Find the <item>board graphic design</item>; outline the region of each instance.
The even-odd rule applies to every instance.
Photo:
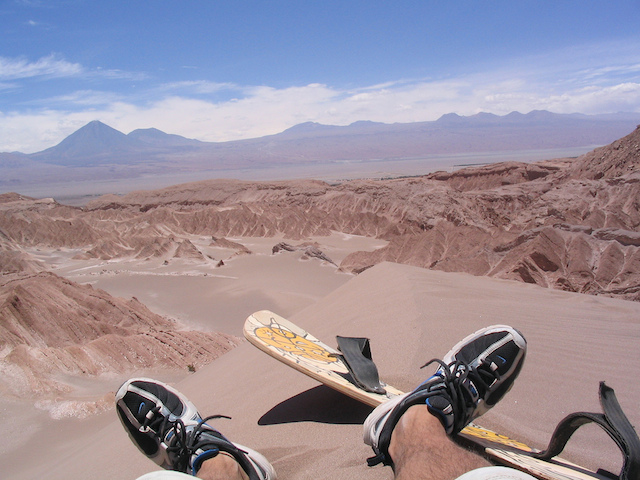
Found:
[[[375,407],[398,395],[402,396],[403,392],[389,385],[382,383],[386,392],[382,394],[368,392],[356,386],[352,380],[348,369],[339,356],[340,352],[322,342],[300,327],[272,312],[264,310],[255,313],[248,317],[244,326],[244,334],[248,341],[264,352],[287,365],[342,393],[370,406]],[[549,462],[536,459],[527,454],[538,451],[525,444],[471,422],[459,435],[463,439],[482,449],[487,456],[498,463],[522,470],[543,480],[590,480],[607,478],[581,468],[562,459],[556,458]]]
[[[290,322],[270,312],[262,311],[254,314],[246,320],[244,333],[246,338],[257,347],[275,358],[328,386],[369,405],[374,407],[395,396],[404,393],[390,386],[385,386],[387,393],[383,395],[365,391],[359,388],[349,380],[349,371],[337,356],[339,352],[318,340],[310,334],[302,331]]]

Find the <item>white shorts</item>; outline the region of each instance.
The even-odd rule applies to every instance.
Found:
[[[167,470],[163,470],[159,471],[156,471],[145,474],[137,478],[136,480],[183,480],[190,479],[192,480],[197,477],[188,474],[175,471]]]
[[[495,466],[493,467],[484,467],[473,470],[464,474],[455,480],[536,480],[534,477],[518,470],[506,467]],[[135,480],[183,480],[196,478],[193,476],[180,472],[165,470],[147,473]]]
[[[500,466],[493,466],[489,467],[482,467],[468,472],[457,478],[456,480],[536,480],[536,478],[522,471],[511,468]]]

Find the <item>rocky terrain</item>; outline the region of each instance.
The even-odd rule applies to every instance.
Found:
[[[285,242],[280,242],[272,248],[272,253],[274,254],[285,251],[292,252],[299,251],[303,252],[302,260],[303,259],[315,258],[333,265],[337,265],[331,259],[320,250],[318,244],[311,244],[307,242],[297,245],[291,245]]]
[[[357,273],[386,260],[432,269],[527,282],[549,288],[640,301],[640,127],[627,136],[576,159],[564,159],[534,163],[504,163],[415,177],[384,180],[357,180],[336,184],[314,181],[255,182],[215,180],[179,185],[166,189],[100,197],[83,208],[64,206],[50,199],[32,199],[15,193],[0,195],[0,343],[3,392],[65,390],[64,384],[55,380],[61,374],[92,374],[146,365],[185,366],[204,363],[232,347],[238,339],[222,335],[188,332],[172,321],[154,314],[134,299],[125,301],[88,286],[80,286],[49,272],[31,252],[34,248],[75,249],[77,258],[109,260],[124,259],[173,261],[178,258],[198,262],[212,261],[188,239],[193,235],[211,237],[211,243],[249,255],[247,247],[226,237],[282,237],[304,243],[295,247],[281,244],[276,250],[302,249],[308,255],[331,261],[309,240],[336,232],[373,237],[389,241],[383,249],[351,253],[339,265],[342,270]]]
[[[144,369],[196,369],[236,346],[241,339],[218,333],[189,331],[175,321],[153,313],[134,298],[129,300],[113,297],[106,292],[72,282],[48,271],[45,265],[24,250],[24,246],[37,245],[57,248],[66,246],[93,245],[83,256],[106,258],[124,254],[134,254],[145,258],[156,257],[171,250],[171,257],[200,260],[204,257],[189,241],[147,237],[147,241],[139,239],[139,251],[134,252],[133,247],[107,249],[107,242],[100,242],[100,233],[77,217],[77,211],[61,206],[50,200],[34,200],[15,194],[0,195],[3,224],[18,228],[0,228],[0,369],[2,373],[0,393],[15,396],[35,395],[39,397],[70,392],[73,388],[64,380],[65,376],[92,376],[121,373]]]
[[[41,272],[36,274],[4,275],[0,282],[0,344],[2,348],[0,393],[20,396],[68,393],[72,390],[60,376],[91,376],[127,372],[145,368],[193,370],[209,362],[238,344],[239,339],[224,334],[189,331],[184,330],[175,322],[153,313],[135,299],[125,300],[113,297],[88,285],[82,286],[49,272]]]

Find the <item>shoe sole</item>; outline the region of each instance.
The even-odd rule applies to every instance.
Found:
[[[367,417],[363,425],[363,442],[376,450],[378,449],[377,441],[379,438],[379,431],[387,421],[381,421],[389,415],[394,408],[405,398],[412,392],[408,392],[393,398],[377,406]],[[377,426],[381,427],[377,430],[376,430]]]
[[[277,476],[275,470],[268,460],[260,453],[252,449],[236,443],[233,443],[238,449],[244,452],[246,456],[253,465],[254,469],[259,474],[261,480],[277,480]]]

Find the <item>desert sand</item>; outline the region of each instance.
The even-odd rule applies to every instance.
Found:
[[[0,465],[6,478],[131,479],[156,467],[135,450],[115,416],[112,396],[121,382],[132,375],[147,375],[176,385],[200,407],[202,413],[233,416],[214,424],[232,439],[265,453],[283,479],[389,479],[390,469],[365,467],[369,449],[361,442],[361,425],[369,409],[337,394],[259,352],[240,337],[243,320],[254,311],[268,308],[291,319],[330,344],[336,335],[368,336],[383,380],[401,389],[411,389],[431,373],[418,368],[434,357],[441,357],[461,338],[486,325],[506,322],[520,329],[530,342],[526,365],[512,392],[479,423],[542,448],[559,420],[575,410],[599,411],[598,382],[605,380],[616,392],[633,425],[640,426],[640,233],[639,181],[640,127],[626,137],[580,157],[528,164],[513,162],[392,180],[358,180],[336,184],[310,180],[267,182],[213,180],[98,198],[83,208],[64,206],[51,199],[32,199],[16,193],[0,194],[0,391],[3,422],[0,432]],[[619,468],[621,457],[604,433],[588,426],[572,440],[565,457],[590,467]]]
[[[67,259],[54,270],[57,274],[83,284],[90,284],[118,297],[135,297],[155,312],[181,321],[190,327],[200,330],[222,332],[238,336],[242,336],[242,320],[255,310],[269,309],[289,315],[317,301],[350,279],[352,275],[341,271],[324,261],[304,257],[303,252],[284,252],[274,255],[271,249],[285,238],[228,238],[244,246],[252,253],[236,255],[233,249],[211,246],[211,237],[190,237],[197,248],[216,260],[198,263],[179,259],[165,266],[162,260],[142,262],[137,260],[105,261]],[[339,263],[350,253],[363,250],[370,251],[387,245],[387,241],[346,234],[335,234],[327,237],[317,237],[313,239],[333,262]],[[60,252],[40,252],[38,257],[50,265],[60,262]],[[216,267],[219,260],[223,260],[224,266]],[[294,245],[302,242],[287,240]]]
[[[419,367],[434,356],[441,356],[463,336],[487,324],[508,323],[523,331],[529,343],[528,359],[514,388],[499,405],[482,419],[482,423],[540,447],[545,444],[555,424],[568,413],[578,410],[600,411],[597,396],[598,381],[604,380],[616,390],[620,402],[634,425],[640,424],[640,386],[637,381],[640,374],[640,303],[550,290],[517,282],[434,271],[384,262],[351,279],[289,318],[331,343],[335,335],[359,335],[371,338],[373,354],[384,380],[400,388],[409,390],[426,376]],[[173,383],[195,403],[204,415],[218,413],[234,417],[214,424],[233,440],[260,450],[272,462],[282,479],[392,479],[390,468],[368,468],[364,462],[371,451],[361,442],[361,424],[370,409],[340,395],[287,368],[245,342],[207,366]],[[74,419],[52,420],[42,411],[34,418],[23,413],[19,423],[5,420],[2,428],[11,436],[26,421],[30,435],[18,434],[19,441],[4,445],[1,461],[5,478],[62,478],[131,479],[156,467],[135,449],[117,420],[113,410],[82,420]],[[610,463],[617,455],[605,435],[591,429],[586,435],[579,434],[566,456],[576,461]]]

